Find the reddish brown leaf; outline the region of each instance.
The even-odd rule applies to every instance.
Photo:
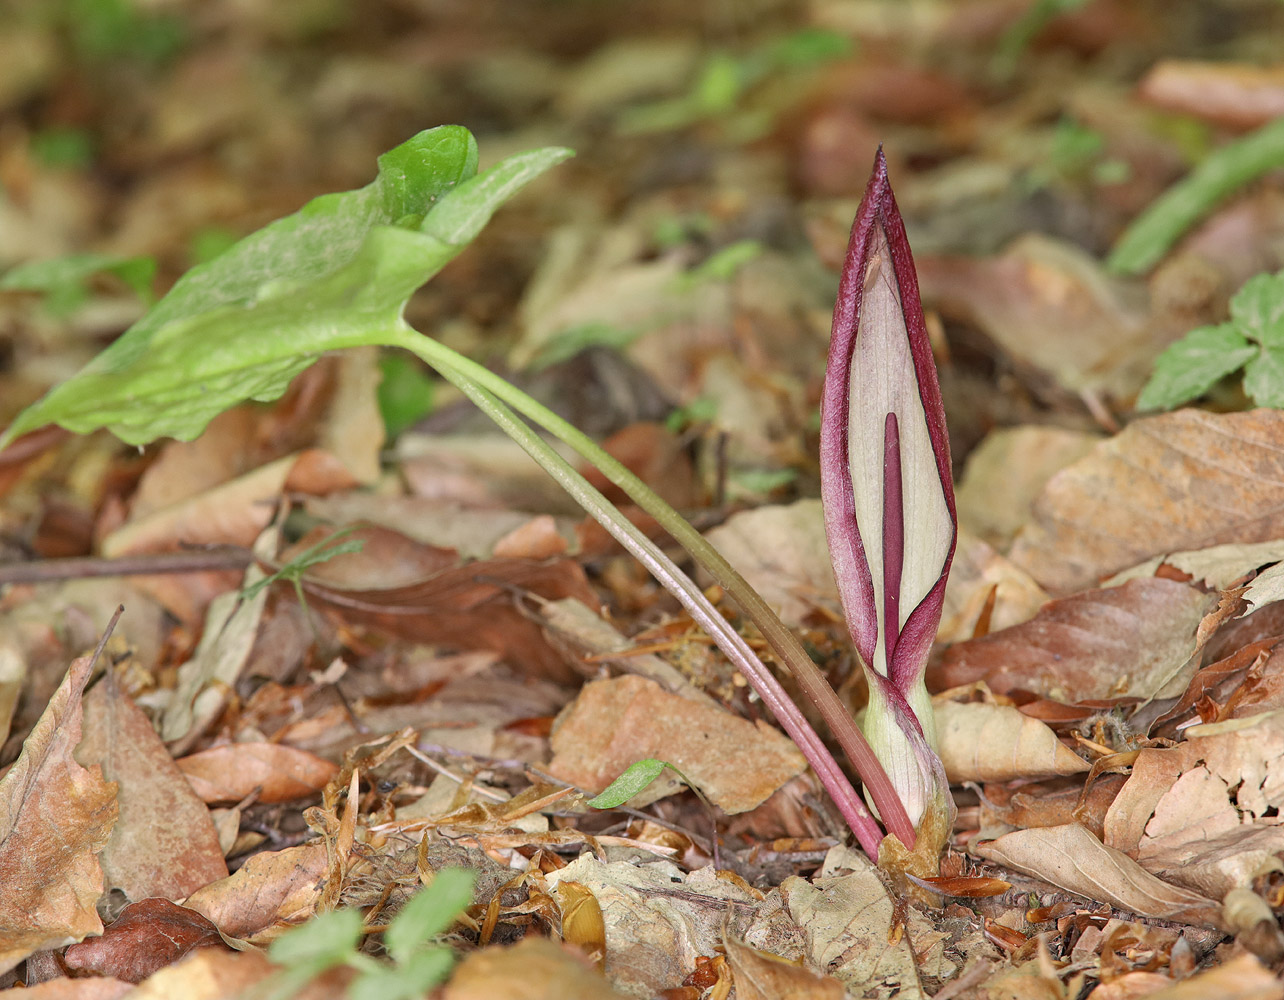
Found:
[[[248,742],[220,745],[179,759],[176,763],[202,801],[209,803],[237,802],[258,789],[258,801],[268,803],[281,802],[304,797],[321,789],[338,771],[337,765],[309,752],[280,744]]]
[[[76,659],[25,743],[21,754],[0,782],[0,937],[0,971],[7,971],[35,951],[66,945],[103,929],[94,906],[103,888],[103,877],[97,855],[106,843],[117,817],[116,784],[104,780],[100,767],[82,768],[72,754],[81,737],[82,694],[93,667],[92,656]]]
[[[100,764],[106,777],[117,782],[120,816],[101,858],[108,886],[121,888],[130,899],[141,900],[154,895],[181,900],[197,889],[229,874],[209,812],[174,762],[148,718],[117,685],[106,680],[94,687],[84,699],[84,736],[76,756],[85,765]]]
[[[1137,421],[1052,478],[1034,505],[1033,520],[1018,536],[1009,557],[1050,591],[1062,593],[1093,585],[1097,580],[1157,555],[1233,542],[1252,544],[1284,536],[1284,411],[1261,409],[1223,415],[1188,409]]]
[[[1064,701],[1132,695],[1152,698],[1180,677],[1175,694],[1184,689],[1187,679],[1179,674],[1199,648],[1196,632],[1203,618],[1217,605],[1217,596],[1174,581],[1152,578],[1129,581],[1120,587],[1091,591],[1048,603],[1032,621],[948,648],[939,664],[929,671],[929,687],[939,690],[984,680],[996,694],[1019,688]]]
[[[127,905],[102,935],[71,946],[65,952],[64,961],[68,968],[109,976],[136,984],[195,949],[207,947],[226,947],[214,924],[197,912],[161,898],[149,898]]]

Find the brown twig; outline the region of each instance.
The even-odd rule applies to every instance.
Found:
[[[84,557],[53,559],[0,565],[0,586],[8,584],[55,582],[74,579],[137,575],[178,574],[225,570],[244,570],[254,558],[249,549],[229,546],[201,550],[146,554],[116,558]]]

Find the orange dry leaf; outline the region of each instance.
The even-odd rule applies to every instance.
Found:
[[[147,717],[110,678],[94,687],[84,699],[84,736],[76,756],[85,765],[101,764],[105,777],[117,782],[120,816],[101,858],[108,887],[120,887],[132,901],[161,896],[175,901],[229,874],[208,809],[191,789]]]
[[[237,872],[196,892],[184,904],[211,919],[223,933],[231,937],[248,938],[280,923],[299,923],[313,913],[328,866],[326,846],[320,843],[313,843],[255,855]]]
[[[301,798],[320,790],[338,771],[338,766],[310,752],[279,744],[259,742],[246,742],[220,745],[179,759],[175,762],[202,801],[210,804],[237,802],[258,789],[258,802],[272,803]]]
[[[1243,129],[1256,128],[1284,115],[1284,66],[1257,66],[1243,63],[1205,62],[1167,59],[1156,64],[1139,83],[1139,96],[1166,110],[1197,116],[1218,124]]]
[[[117,817],[116,784],[104,780],[100,767],[82,768],[72,754],[81,737],[83,691],[93,668],[94,656],[76,659],[22,748],[22,752],[0,783],[0,971],[7,971],[34,952],[66,945],[103,930],[95,906],[103,888],[103,876],[97,855],[107,841]]]

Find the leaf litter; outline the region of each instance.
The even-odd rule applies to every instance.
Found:
[[[423,18],[392,4],[364,26],[380,58],[348,52],[355,12],[239,11],[219,26],[188,8],[130,10],[137,30],[111,37],[27,24],[0,99],[18,124],[0,139],[0,264],[93,250],[114,261],[155,253],[163,286],[237,236],[321,194],[367,183],[373,158],[429,122],[485,120],[484,150],[566,141],[580,156],[539,181],[407,307],[414,324],[501,368],[574,417],[700,525],[787,619],[857,712],[866,696],[841,628],[815,497],[815,423],[835,265],[874,143],[884,141],[914,242],[961,475],[959,545],[930,676],[958,817],[940,877],[907,900],[840,838],[841,824],[755,697],[677,607],[505,440],[484,432],[441,386],[425,419],[387,441],[373,348],[322,359],[277,402],[230,409],[199,438],[130,452],[107,441],[37,434],[1,455],[0,565],[58,553],[138,562],[125,581],[10,583],[0,596],[0,706],[8,723],[0,933],[7,978],[49,995],[235,996],[276,974],[261,949],[322,911],[361,909],[367,953],[436,871],[461,865],[480,873],[472,901],[443,937],[461,957],[443,996],[909,996],[1280,997],[1281,939],[1280,617],[1279,417],[1213,385],[1209,408],[1134,419],[1134,399],[1163,349],[1193,329],[1221,325],[1241,284],[1284,265],[1278,175],[1216,200],[1178,206],[1186,232],[1141,233],[1155,266],[1138,277],[1107,252],[1128,224],[1203,157],[1278,119],[1279,75],[1252,55],[1280,15],[1215,6],[1228,25],[1217,50],[1145,3],[1076,5],[1045,20],[998,4],[929,4],[918,12],[863,1],[712,15],[661,3],[628,26],[582,4],[535,14],[485,3]],[[4,290],[4,420],[137,319],[141,308],[116,265],[88,273],[83,264],[49,294]],[[584,800],[645,757],[674,761],[716,808],[662,779],[626,808],[595,813]],[[298,578],[251,591],[318,541],[347,528],[363,547],[309,567]],[[234,545],[243,562],[182,575],[145,572],[160,553],[201,555],[212,545]],[[127,609],[92,678],[87,658],[117,602]],[[330,970],[301,995],[343,992],[348,973]],[[107,94],[132,111],[109,129]]]

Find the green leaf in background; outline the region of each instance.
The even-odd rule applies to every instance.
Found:
[[[29,262],[15,266],[0,277],[0,290],[41,292],[48,297],[47,307],[56,314],[66,314],[82,303],[88,296],[88,282],[96,274],[112,274],[129,286],[146,304],[152,301],[152,286],[157,266],[154,258],[149,256],[129,257],[92,253],[83,253]]]
[[[450,927],[466,907],[472,902],[475,874],[471,869],[447,868],[437,872],[429,885],[411,897],[384,933],[384,942],[392,958],[399,963],[409,962],[420,948]]]
[[[1257,353],[1257,349],[1238,333],[1232,323],[1225,323],[1218,326],[1197,328],[1167,348],[1158,358],[1154,372],[1137,401],[1138,408],[1144,410],[1173,408],[1198,397],[1209,391],[1219,380],[1240,368]]]
[[[692,784],[677,769],[663,761],[652,758],[636,761],[615,779],[599,794],[586,802],[589,807],[597,809],[609,809],[618,807],[646,788],[659,777],[666,768],[673,769],[688,785]]]
[[[380,358],[379,365],[382,377],[377,392],[377,402],[388,440],[394,439],[429,413],[433,409],[437,384],[422,367],[401,353],[390,353]]]
[[[348,1000],[416,1000],[428,996],[433,987],[445,979],[454,962],[454,955],[447,948],[437,948],[414,956],[409,961],[391,966],[384,966],[364,972],[353,981],[348,990]]]
[[[1178,182],[1152,203],[1124,232],[1107,259],[1107,266],[1117,274],[1139,274],[1148,270],[1162,258],[1181,235],[1229,194],[1268,171],[1284,165],[1284,117],[1280,117],[1210,155],[1184,179]]]
[[[476,143],[466,128],[447,126],[425,131],[380,157],[378,178],[364,189],[314,198],[298,212],[257,231],[212,260],[189,271],[151,311],[78,374],[19,415],[0,442],[50,422],[81,434],[104,426],[128,443],[144,444],[164,435],[188,441],[198,435],[215,415],[246,399],[273,400],[326,350],[391,342],[404,324],[401,315],[408,297],[462,250],[506,199],[535,176],[572,154],[553,147],[515,155],[478,177]]]
[[[1229,309],[1232,322],[1244,336],[1265,346],[1284,348],[1284,272],[1277,274],[1259,274],[1248,280],[1236,293],[1231,300]]]

